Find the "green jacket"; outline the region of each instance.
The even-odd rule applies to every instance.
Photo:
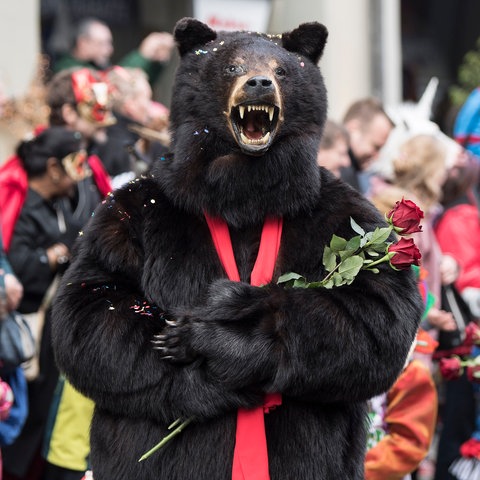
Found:
[[[164,69],[164,64],[160,62],[152,61],[142,56],[138,50],[133,50],[119,61],[118,65],[129,68],[139,68],[145,71],[148,76],[149,81],[152,86],[154,85],[160,76]],[[98,66],[92,62],[78,60],[70,54],[67,54],[55,61],[52,68],[54,73],[67,69],[75,67],[84,67],[91,68],[95,70],[101,70]]]

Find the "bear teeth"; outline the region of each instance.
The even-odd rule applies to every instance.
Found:
[[[246,108],[248,113],[249,112],[253,110],[256,111],[264,111],[268,114],[270,122],[271,120],[272,122],[274,115],[274,108],[273,106],[263,105],[246,105],[248,106],[239,105],[238,107],[239,111],[239,115],[241,119],[244,119],[245,110]]]
[[[240,135],[242,142],[249,145],[262,145],[267,143],[270,137],[270,132],[267,132],[262,138],[258,139],[250,139],[243,134],[241,131]]]

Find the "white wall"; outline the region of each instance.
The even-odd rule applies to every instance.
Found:
[[[38,56],[40,51],[40,29],[39,0],[0,0],[0,81],[3,86],[4,94],[18,98],[23,96],[34,77],[37,71]],[[0,164],[13,154],[19,140],[24,136],[23,126],[0,123]]]
[[[6,83],[7,92],[16,96],[22,94],[32,80],[36,72],[38,55],[40,51],[40,29],[39,0],[0,0],[0,78]]]
[[[317,21],[323,23],[330,32],[324,54],[319,64],[324,76],[329,96],[329,116],[334,119],[340,121],[349,105],[355,100],[374,94],[390,104],[400,99],[401,87],[400,16],[399,0],[383,0],[375,4],[368,0],[272,0],[273,6],[270,27],[271,32],[278,33],[292,29],[302,22]],[[374,49],[372,43],[374,36],[371,31],[375,26],[371,17],[372,10],[376,5],[379,10],[381,28],[380,32],[375,32],[375,38],[380,38],[381,44]],[[381,92],[374,91],[372,73],[374,67],[380,70]],[[380,52],[380,57],[374,58],[375,52]]]

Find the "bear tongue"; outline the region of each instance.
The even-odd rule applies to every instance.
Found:
[[[250,139],[257,140],[263,137],[263,135],[262,130],[257,127],[253,121],[249,121],[244,127],[244,134]]]

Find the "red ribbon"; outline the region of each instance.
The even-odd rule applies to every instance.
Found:
[[[232,470],[232,480],[269,480],[268,455],[264,419],[264,414],[282,403],[281,393],[266,394],[263,406],[250,409],[239,409],[237,415],[236,439]],[[283,222],[281,218],[267,218],[263,226],[258,255],[251,275],[250,284],[257,286],[263,285],[271,282],[280,245]],[[206,220],[210,230],[217,253],[229,279],[233,281],[241,281],[234,256],[228,225],[221,218],[213,218],[205,214]]]

